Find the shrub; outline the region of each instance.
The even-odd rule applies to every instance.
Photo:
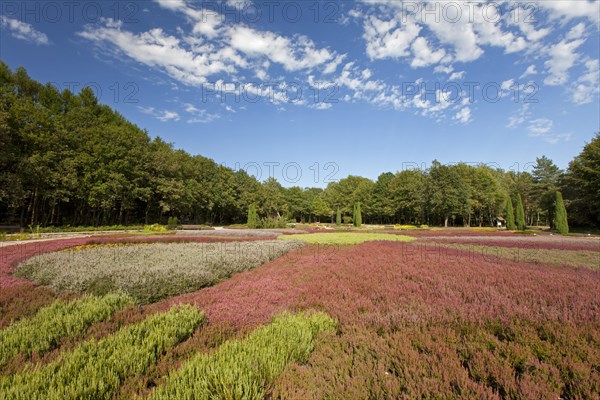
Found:
[[[181,370],[168,376],[166,383],[149,396],[152,399],[221,399],[238,400],[264,399],[271,382],[292,362],[301,363],[306,362],[313,349],[317,335],[325,331],[335,331],[336,322],[324,313],[291,315],[286,313],[276,318],[268,325],[257,329],[245,339],[226,342],[214,354],[200,354],[185,364]]]
[[[340,209],[338,207],[336,215],[336,225],[341,225],[342,220],[341,213]]]
[[[149,303],[178,294],[196,291],[201,288],[212,285],[222,279],[230,277],[233,273],[249,270],[302,246],[302,242],[265,241],[204,243],[199,244],[181,243],[132,245],[128,246],[84,248],[75,250],[43,254],[30,258],[17,267],[15,275],[33,280],[38,283],[52,286],[56,291],[69,291],[101,294],[112,291],[122,291],[132,296],[142,303]]]
[[[168,224],[168,229],[172,230],[177,228],[178,224],[178,218],[173,216],[174,217],[169,217],[168,219],[167,226]]]
[[[263,218],[259,220],[258,225],[257,227],[263,229],[269,229],[278,228],[282,229],[287,227],[287,221],[283,218],[278,219],[270,217],[266,217],[268,218]]]
[[[204,320],[204,314],[195,307],[188,305],[174,307],[166,313],[156,314],[137,324],[123,328],[116,333],[98,341],[92,340],[84,343],[73,351],[64,355],[58,360],[45,366],[41,366],[33,370],[14,375],[0,380],[0,391],[6,399],[47,399],[51,400],[78,399],[111,399],[125,378],[141,374],[169,349],[190,336]]]
[[[150,225],[145,225],[144,227],[144,231],[151,232],[165,232],[167,231],[167,227],[164,226],[157,223]]]
[[[108,319],[115,311],[133,303],[133,299],[129,296],[118,294],[112,294],[102,297],[89,296],[82,299],[69,302],[58,300],[50,305],[39,310],[35,316],[21,320],[12,324],[0,331],[0,366],[19,353],[23,353],[29,356],[34,353],[42,353],[51,350],[57,346],[61,338],[82,333],[93,323]]]
[[[343,223],[346,224],[353,224],[353,218],[350,216],[343,216]]]

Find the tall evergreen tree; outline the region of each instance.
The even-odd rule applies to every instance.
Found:
[[[336,218],[336,225],[341,225],[342,220],[341,217],[341,212],[339,208],[337,209]]]
[[[250,205],[248,209],[247,224],[248,228],[253,228],[251,229],[257,228],[259,223],[256,207],[253,203],[252,205]]]
[[[561,234],[567,234],[569,231],[566,209],[564,204],[563,199],[561,192],[557,191],[555,199],[554,220],[554,229]]]
[[[507,199],[506,214],[506,226],[508,230],[514,230],[516,229],[515,220],[515,216],[511,198],[510,197]]]
[[[516,212],[516,223],[517,229],[521,230],[525,230],[526,228],[525,217],[523,205],[522,201],[521,196],[520,194],[517,195]]]
[[[355,204],[353,219],[354,225],[356,227],[361,227],[362,223],[361,206],[360,202],[359,202]]]

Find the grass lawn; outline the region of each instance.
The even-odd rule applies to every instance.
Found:
[[[415,238],[408,236],[387,234],[383,233],[365,233],[343,232],[337,232],[333,233],[315,233],[299,235],[283,235],[279,237],[279,239],[290,240],[300,240],[312,244],[341,245],[345,245],[358,244],[369,241],[398,241],[407,242],[415,240]]]

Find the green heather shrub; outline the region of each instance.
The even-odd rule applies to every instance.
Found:
[[[287,221],[283,218],[278,219],[270,217],[266,217],[268,218],[261,218],[258,223],[257,227],[263,229],[284,228],[288,227],[287,226]]]
[[[168,219],[167,225],[170,230],[176,229],[179,223],[178,218],[174,216],[170,217]]]
[[[167,231],[167,227],[166,226],[155,223],[156,224],[149,225],[145,225],[144,227],[144,231],[151,232],[165,232]]]
[[[135,377],[143,373],[168,350],[189,337],[204,320],[204,314],[197,308],[189,305],[175,306],[167,312],[153,315],[140,323],[124,327],[116,333],[98,341],[92,340],[84,343],[73,351],[64,355],[53,363],[11,376],[0,378],[0,391],[2,399],[40,399],[55,400],[78,399],[108,399],[112,398],[125,378]]]
[[[133,303],[133,298],[122,294],[110,294],[103,297],[88,296],[81,299],[69,302],[58,300],[50,305],[39,310],[33,317],[17,321],[0,331],[0,366],[19,353],[23,353],[29,356],[34,353],[42,354],[58,346],[60,339],[66,337],[83,333],[91,324],[108,319],[115,311]]]
[[[163,386],[159,386],[148,398],[155,399],[172,399],[176,400],[193,399],[198,400],[207,399],[249,400],[265,398],[269,387],[277,376],[291,363],[302,363],[306,362],[315,345],[315,341],[319,333],[327,331],[334,332],[336,328],[336,322],[324,313],[301,314],[295,315],[284,313],[265,326],[257,329],[244,339],[228,341],[213,354],[200,354],[186,363],[180,370],[170,375]]]
[[[15,275],[29,279],[44,285],[49,285],[57,291],[85,292],[93,294],[104,294],[108,292],[119,291],[126,293],[142,303],[150,303],[164,298],[195,291],[229,277],[234,273],[250,270],[302,246],[302,241],[286,242],[278,240],[267,241],[210,243],[163,243],[110,247],[102,247],[75,249],[37,255],[25,261],[15,269]]]

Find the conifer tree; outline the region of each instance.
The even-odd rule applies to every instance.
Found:
[[[516,229],[515,220],[515,216],[511,198],[510,197],[507,199],[506,214],[506,226],[508,230],[514,230]]]
[[[256,207],[255,205],[250,205],[248,209],[247,224],[248,228],[249,228],[253,229],[258,227],[258,218],[257,214]]]
[[[362,217],[361,213],[360,202],[359,202],[355,204],[353,218],[354,226],[357,227],[361,227],[362,223]]]
[[[341,212],[338,206],[336,217],[336,225],[341,225],[341,220],[342,222],[341,216]]]
[[[567,216],[566,210],[561,192],[557,191],[555,196],[556,196],[555,200],[554,221],[554,229],[561,234],[567,234],[569,231]]]
[[[521,196],[519,193],[517,196],[516,211],[515,209],[516,215],[516,225],[518,230],[525,230],[526,228],[525,221],[525,217],[523,205],[522,201]]]

